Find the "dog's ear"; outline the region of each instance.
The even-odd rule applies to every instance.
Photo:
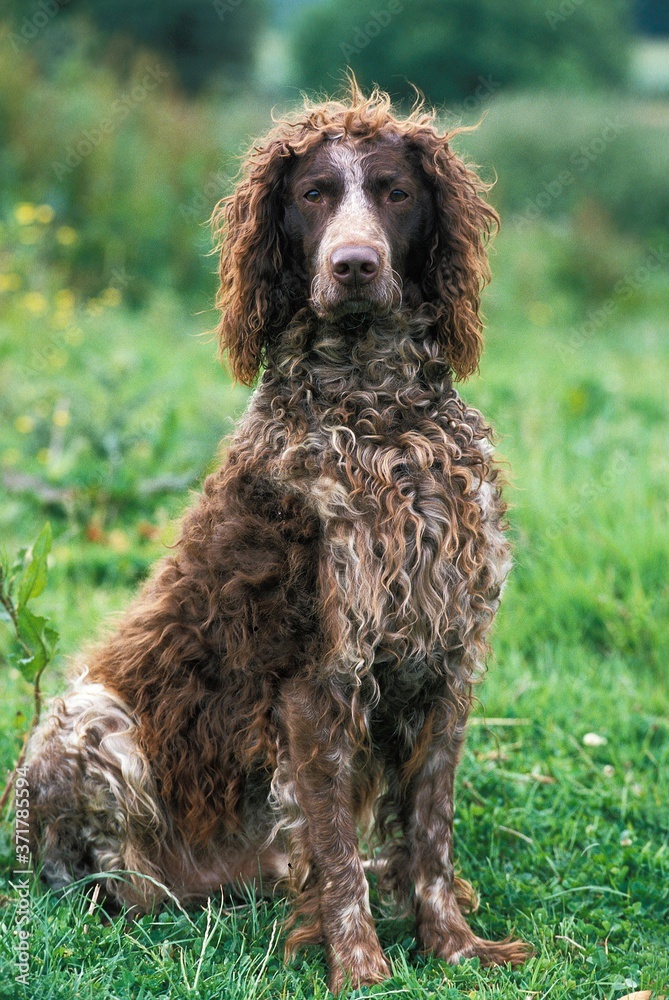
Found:
[[[275,139],[250,153],[244,175],[232,195],[219,202],[211,216],[220,251],[220,285],[216,303],[221,312],[218,334],[221,353],[226,352],[235,378],[247,386],[253,383],[265,358],[266,349],[274,333],[290,319],[290,303],[283,271],[286,245],[283,223],[283,204],[286,172],[293,155],[283,140]]]
[[[427,267],[422,283],[423,300],[432,305],[436,333],[456,377],[463,380],[477,369],[483,345],[480,311],[480,292],[489,279],[486,245],[499,223],[497,213],[482,198],[489,187],[452,152],[447,141],[454,135],[440,136],[433,128],[417,131],[411,144],[418,149],[421,167],[434,193],[436,213],[436,226]]]

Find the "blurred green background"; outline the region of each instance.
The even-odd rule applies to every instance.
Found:
[[[520,0],[512,6],[493,0],[385,0],[368,8],[348,0],[316,3],[258,0],[118,0],[11,2],[0,35],[0,457],[3,493],[0,528],[5,546],[27,540],[47,516],[54,522],[56,574],[120,588],[131,587],[146,573],[186,495],[215,459],[216,445],[248,398],[214,362],[214,346],[206,334],[214,325],[215,268],[207,220],[218,198],[230,191],[244,149],[301,94],[336,91],[349,65],[366,87],[377,81],[407,108],[415,98],[413,83],[439,108],[444,125],[481,125],[454,140],[459,151],[496,182],[490,197],[504,220],[492,256],[493,281],[484,303],[490,326],[482,376],[464,390],[495,422],[516,483],[514,529],[521,537],[514,587],[552,586],[562,572],[570,584],[560,609],[532,600],[513,621],[514,640],[527,651],[571,633],[583,647],[635,656],[644,670],[665,665],[669,647],[666,537],[648,545],[644,535],[666,511],[666,326],[669,201],[669,15],[664,3],[611,0]],[[597,564],[587,579],[580,561]]]
[[[627,982],[662,985],[669,903],[667,872],[669,587],[669,9],[661,0],[387,0],[359,3],[348,0],[143,0],[8,0],[0,24],[0,546],[12,553],[50,520],[54,534],[50,584],[41,602],[61,630],[61,656],[44,683],[56,691],[68,656],[127,600],[175,535],[174,520],[216,460],[217,445],[249,398],[215,361],[215,268],[207,220],[216,201],[231,190],[243,152],[301,93],[333,93],[349,65],[365,87],[377,82],[409,109],[418,86],[446,126],[481,124],[453,140],[458,151],[496,183],[490,195],[503,220],[491,257],[493,282],[484,296],[488,340],[480,374],[461,390],[496,426],[507,473],[516,564],[495,632],[495,663],[480,693],[489,715],[529,717],[535,728],[504,737],[499,756],[474,735],[463,772],[497,806],[484,809],[462,788],[461,814],[472,844],[469,874],[492,895],[516,892],[533,926],[515,928],[545,948],[540,988],[555,981],[552,996],[611,996]],[[15,757],[30,713],[30,688],[5,664],[0,671],[0,756],[7,767]],[[504,886],[479,866],[488,851],[507,866]],[[608,881],[600,911],[579,889]],[[596,876],[589,867],[595,827],[603,855]],[[558,886],[542,925],[542,890]],[[581,738],[592,730],[604,741],[587,751]],[[526,858],[527,838],[545,853]],[[9,652],[10,639],[1,633],[0,655]],[[576,935],[581,951],[563,943]]]

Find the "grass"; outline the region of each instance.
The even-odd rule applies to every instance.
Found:
[[[489,329],[481,376],[461,390],[496,425],[508,472],[516,565],[499,615],[492,660],[459,774],[456,843],[460,870],[479,890],[482,905],[472,921],[479,933],[497,938],[513,931],[534,944],[537,956],[520,970],[486,970],[469,961],[453,969],[415,953],[412,924],[392,917],[386,901],[371,893],[381,939],[392,963],[393,979],[358,996],[515,998],[532,996],[589,1000],[669,987],[667,927],[669,923],[669,689],[669,552],[667,466],[669,347],[666,313],[667,280],[657,268],[631,281],[648,247],[627,255],[626,287],[602,281],[573,294],[569,277],[584,251],[561,223],[503,232],[493,259],[494,281],[485,298]],[[144,313],[132,313],[111,293],[92,304],[67,302],[56,287],[45,289],[44,312],[33,312],[21,289],[11,293],[0,340],[0,456],[9,488],[0,505],[1,542],[11,549],[32,539],[47,516],[55,531],[50,585],[39,601],[62,630],[62,657],[47,682],[57,690],[66,656],[128,598],[172,534],[171,521],[215,457],[216,444],[247,399],[214,363],[212,344],[193,336],[213,322],[210,316],[189,317],[178,301],[160,295]],[[84,891],[59,898],[30,883],[30,987],[16,985],[17,892],[6,873],[0,910],[0,998],[314,998],[327,996],[323,955],[311,949],[285,967],[280,929],[286,902],[229,904],[214,898],[208,910],[185,913],[174,907],[126,926],[120,919],[108,922]],[[0,670],[0,762],[8,768],[16,754],[32,694],[14,671]],[[0,826],[0,856],[7,874],[13,862],[10,816]],[[603,241],[594,263],[618,268],[620,256]]]

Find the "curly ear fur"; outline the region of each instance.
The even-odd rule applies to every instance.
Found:
[[[280,139],[274,139],[261,148],[256,147],[249,156],[245,175],[232,195],[220,201],[213,212],[212,220],[220,253],[220,286],[216,302],[221,314],[218,332],[221,352],[226,351],[234,377],[247,386],[253,383],[263,362],[267,345],[273,333],[286,325],[293,315],[290,268],[284,269],[286,245],[283,229],[283,198],[287,168],[293,157],[290,147]]]
[[[449,149],[448,141],[454,133],[441,137],[432,128],[412,134],[411,143],[418,150],[422,169],[434,188],[437,213],[436,232],[422,289],[425,301],[433,306],[436,332],[456,378],[464,379],[476,371],[483,347],[480,293],[490,277],[487,260],[486,245],[500,223],[496,211],[484,201],[482,196],[490,188]]]

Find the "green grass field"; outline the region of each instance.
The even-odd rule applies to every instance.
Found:
[[[453,968],[415,953],[411,922],[393,918],[390,902],[371,893],[381,937],[393,967],[393,980],[354,996],[476,998],[614,998],[639,990],[669,991],[669,407],[668,278],[653,244],[629,254],[580,249],[577,239],[558,223],[502,232],[493,259],[493,283],[485,298],[489,333],[480,375],[461,390],[496,426],[507,472],[516,565],[498,618],[491,661],[459,775],[455,842],[460,870],[482,897],[473,922],[478,933],[495,938],[513,932],[534,943],[537,955],[521,970],[485,969],[470,961]],[[56,282],[35,298],[18,257],[13,278],[5,278],[5,318],[0,321],[0,458],[5,481],[0,504],[0,537],[9,552],[31,541],[48,518],[55,533],[49,584],[38,603],[61,629],[61,655],[44,680],[48,692],[58,690],[67,656],[125,603],[173,534],[172,522],[215,459],[217,443],[246,404],[247,392],[232,388],[208,339],[195,336],[214,324],[214,314],[189,315],[179,302],[162,293],[145,312],[131,313],[113,286],[91,303],[79,302]],[[59,898],[31,884],[28,910],[20,911],[9,873],[14,860],[10,811],[1,824],[0,997],[33,998],[307,998],[327,996],[323,955],[312,949],[284,967],[280,927],[286,902],[234,905],[212,898],[210,910],[185,913],[175,907],[127,926],[120,920],[108,921],[84,892]],[[0,765],[11,767],[31,710],[31,688],[4,661],[0,666]],[[17,927],[23,911],[29,915],[30,979],[27,988],[16,983]],[[591,269],[612,277],[574,292],[574,277]]]

